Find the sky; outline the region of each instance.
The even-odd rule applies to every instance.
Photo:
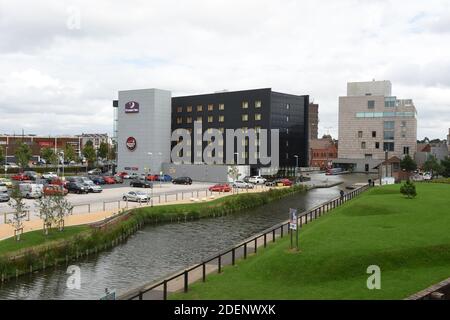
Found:
[[[20,133],[50,135],[90,133],[112,133],[112,100],[117,98],[118,90],[145,88],[171,89],[173,96],[268,87],[276,91],[310,96],[310,100],[319,103],[319,135],[329,133],[338,138],[338,97],[346,95],[346,82],[351,81],[391,80],[394,96],[413,99],[418,111],[418,138],[428,137],[445,139],[450,127],[450,8],[448,1],[428,0],[338,0],[321,1],[219,0],[154,1],[148,0],[108,1],[104,0],[89,1],[65,0],[46,1],[0,0],[0,133]]]

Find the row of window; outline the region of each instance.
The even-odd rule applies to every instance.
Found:
[[[388,108],[392,108],[396,106],[396,97],[386,97],[385,100],[385,107]],[[374,109],[375,107],[375,100],[368,100],[368,101],[367,105],[368,109]]]
[[[394,142],[384,142],[383,145],[383,151],[393,151],[395,150],[395,146]],[[403,147],[403,154],[407,155],[407,154],[409,155],[410,148],[408,147]],[[361,142],[361,149],[366,149],[366,142]],[[375,149],[379,149],[380,148],[380,144],[381,143],[377,142],[375,144]],[[366,156],[367,158],[367,155]]]
[[[384,121],[384,134],[383,136],[384,140],[394,140],[395,138],[395,121]],[[406,121],[402,121],[401,124],[401,134],[402,138],[405,138],[407,129],[406,126],[407,125]],[[371,135],[372,133],[372,138],[376,138],[377,136],[377,132],[372,130]],[[363,131],[358,131],[358,138],[363,138]]]
[[[357,112],[356,114],[356,118],[374,118],[393,117],[415,117],[415,113],[413,112]]]
[[[247,101],[243,101],[242,104],[242,109],[248,109],[249,107],[249,102]],[[254,107],[257,108],[261,108],[262,106],[262,102],[260,101],[255,101]],[[208,104],[207,106],[207,110],[210,111],[214,111],[215,106],[213,105],[215,104]],[[203,112],[203,105],[197,105],[196,108],[197,112]],[[225,104],[221,103],[222,104],[218,104],[218,110],[224,110],[225,108]],[[186,108],[186,112],[191,112],[193,111],[193,107],[191,106],[187,106]],[[184,107],[180,106],[176,108],[178,113],[179,113],[183,112],[183,108]]]
[[[262,119],[262,115],[258,113],[254,115],[254,117],[255,121],[259,121]],[[240,117],[242,121],[247,121],[250,119],[249,118],[248,114],[244,114]],[[225,120],[225,116],[223,115],[219,115],[218,118],[218,122],[219,122],[223,123]],[[190,117],[186,117],[186,123],[189,124],[193,123],[193,117],[188,116]],[[179,124],[183,124],[183,117],[177,117],[176,119],[176,123]],[[207,118],[207,122],[210,123],[214,122],[214,116],[208,116]],[[200,116],[196,118],[196,121],[201,122],[203,121],[203,117]]]

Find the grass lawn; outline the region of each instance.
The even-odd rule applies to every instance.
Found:
[[[48,236],[44,236],[42,230],[33,231],[21,235],[21,240],[17,241],[13,238],[5,239],[7,240],[0,241],[0,256],[18,251],[24,249],[36,246],[45,245],[62,240],[67,239],[75,235],[77,235],[90,229],[88,226],[73,226],[71,227],[66,227],[63,232],[59,232],[57,229],[53,229],[50,231]]]
[[[290,244],[288,236],[246,260],[242,260],[234,267],[226,267],[223,273],[208,276],[206,283],[194,283],[187,294],[180,293],[171,295],[170,299],[402,299],[427,287],[450,277],[450,186],[443,184],[416,184],[418,195],[416,199],[405,199],[399,192],[400,185],[396,185],[373,189],[303,228],[300,232],[301,253],[290,253],[288,249]],[[381,290],[368,290],[366,284],[368,276],[366,272],[369,265],[378,265],[381,269]]]

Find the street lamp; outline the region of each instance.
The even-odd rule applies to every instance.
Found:
[[[151,188],[151,207],[153,207],[153,183],[152,181]],[[151,166],[152,168],[151,159],[150,161],[150,165],[148,169],[148,174],[151,174]],[[152,152],[148,152],[149,157],[150,155],[150,160],[153,154]]]
[[[294,156],[296,159],[295,175],[295,177],[297,177],[297,173],[298,167],[299,156],[298,155],[294,155]]]
[[[5,177],[6,179],[7,171],[7,162],[8,150],[8,146],[5,146],[5,158],[4,171]]]
[[[64,181],[64,152],[62,151],[60,151],[60,155],[62,155],[62,177]]]

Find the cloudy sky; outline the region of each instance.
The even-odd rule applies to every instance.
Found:
[[[13,133],[60,134],[75,134],[83,132],[112,132],[112,100],[116,98],[118,90],[154,87],[171,90],[174,95],[205,93],[226,89],[231,90],[270,87],[278,91],[296,94],[309,94],[314,101],[320,104],[320,134],[329,132],[337,137],[337,120],[338,96],[346,94],[346,81],[392,80],[394,94],[400,98],[413,98],[418,110],[418,137],[432,137],[445,138],[450,126],[450,7],[447,0],[392,0],[333,0],[325,1],[215,0],[155,1],[145,0],[111,1],[102,0],[90,1],[64,0],[44,1],[0,0],[0,133]]]

